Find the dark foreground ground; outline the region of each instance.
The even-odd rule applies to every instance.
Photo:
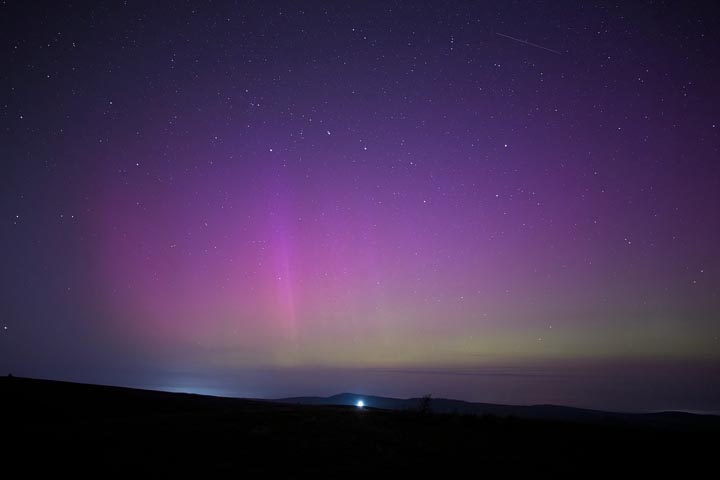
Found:
[[[4,377],[0,381],[0,412],[2,443],[2,471],[15,473],[20,467],[24,478],[36,471],[64,472],[90,471],[103,476],[116,473],[159,474],[193,473],[204,477],[216,473],[255,475],[314,473],[323,474],[340,473],[347,476],[428,474],[481,477],[490,474],[524,474],[571,473],[587,476],[661,473],[688,476],[715,476],[718,470],[717,449],[720,430],[715,422],[691,429],[615,424],[592,424],[454,414],[423,414],[411,411],[394,411],[338,406],[297,405]]]

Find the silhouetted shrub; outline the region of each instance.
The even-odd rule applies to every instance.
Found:
[[[424,415],[427,414],[432,413],[432,401],[431,394],[427,394],[420,398],[418,402],[418,406],[417,409],[419,413]]]

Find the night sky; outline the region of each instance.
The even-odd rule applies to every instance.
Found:
[[[720,12],[713,2],[349,2],[50,2],[2,1],[0,15],[0,373],[25,376],[239,396],[268,397],[355,392],[396,396],[431,395],[500,403],[550,403],[610,409],[720,411]]]

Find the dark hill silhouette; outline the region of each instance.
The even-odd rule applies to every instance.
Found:
[[[720,416],[695,414],[675,411],[646,413],[620,413],[553,405],[507,405],[469,402],[460,400],[440,398],[431,398],[431,410],[436,413],[491,415],[501,417],[514,417],[522,419],[544,420],[604,424],[621,424],[673,428],[704,429],[720,428]],[[358,400],[363,400],[365,407],[404,411],[405,410],[416,410],[422,398],[400,399],[352,393],[343,393],[327,397],[295,397],[279,399],[278,402],[311,405],[339,405],[354,406]]]
[[[497,406],[494,415],[469,415],[465,413],[480,404],[438,399],[432,401],[434,410],[467,408],[464,413],[424,414],[401,408],[415,401],[362,396],[369,408],[355,408],[356,395],[348,394],[306,402],[330,402],[334,405],[313,405],[171,393],[116,387],[5,377],[0,379],[0,422],[3,441],[3,466],[8,473],[21,468],[24,475],[43,472],[108,474],[215,475],[269,476],[279,473],[356,476],[421,474],[448,477],[470,472],[479,476],[517,474],[571,474],[576,475],[659,474],[693,477],[714,467],[718,432],[716,417],[691,416],[698,421],[694,426],[684,423],[681,428],[627,423],[584,423],[496,416],[517,412],[516,407]],[[577,409],[539,406],[528,409],[558,418]]]

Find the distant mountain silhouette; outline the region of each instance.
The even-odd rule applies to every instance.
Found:
[[[591,423],[637,425],[676,428],[720,428],[720,416],[695,414],[675,411],[647,413],[621,413],[552,405],[509,405],[469,402],[460,400],[440,398],[431,398],[431,410],[436,413],[445,413],[487,415],[525,419]],[[416,410],[422,398],[401,399],[352,393],[342,393],[327,397],[293,397],[274,400],[279,402],[309,405],[337,405],[354,406],[361,399],[365,408],[375,408],[391,410]]]

